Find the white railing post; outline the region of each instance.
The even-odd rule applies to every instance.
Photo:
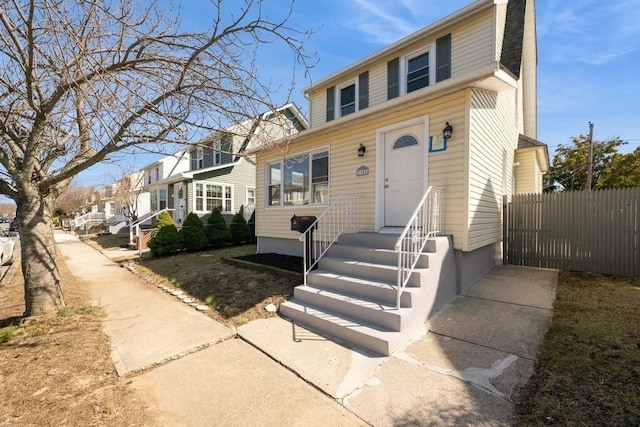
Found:
[[[400,308],[401,295],[409,279],[426,244],[428,239],[442,231],[442,220],[441,209],[444,190],[436,187],[429,187],[422,198],[406,225],[396,243],[394,248],[398,255],[397,294],[397,308]]]
[[[132,221],[129,226],[129,245],[132,246],[133,244],[133,232],[134,226],[136,231],[135,235],[138,237],[137,246],[140,255],[142,250],[141,247],[141,229],[140,224],[160,215],[163,211],[171,212],[175,210],[173,209],[166,208],[147,214],[141,218],[139,218],[135,221]]]
[[[329,207],[315,220],[305,232],[303,232],[299,239],[303,244],[303,269],[304,285],[307,285],[307,275],[336,241],[341,234],[349,231],[354,232],[359,231],[359,226],[358,222],[359,216],[358,207],[359,209],[358,197],[347,195],[341,195],[333,201]]]

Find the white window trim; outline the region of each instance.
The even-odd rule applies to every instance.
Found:
[[[221,182],[201,181],[193,181],[192,192],[192,212],[202,214],[210,213],[212,211],[206,210],[206,185],[218,185],[223,186],[223,195],[224,193],[224,187],[228,187],[231,188],[231,193],[230,198],[231,204],[230,211],[220,211],[223,213],[235,213],[235,202],[234,198],[235,192],[235,188],[233,184],[225,183]],[[203,210],[197,210],[196,208],[197,190],[196,192],[197,184],[203,184]],[[224,195],[223,200],[224,202]]]
[[[359,79],[357,78],[348,81],[340,85],[336,86],[335,95],[335,103],[334,101],[335,109],[335,118],[345,117],[352,114],[359,112]],[[355,96],[354,94],[355,102],[355,111],[352,113],[346,115],[342,115],[341,94],[341,90],[354,84]]]
[[[252,190],[253,190],[253,196],[254,202],[252,203],[255,207],[257,199],[257,194],[256,187],[251,186],[247,186],[245,190],[245,205],[248,206],[250,205],[249,200],[249,191]]]
[[[329,206],[331,199],[331,151],[330,146],[324,146],[317,149],[293,154],[289,157],[295,157],[305,155],[309,155],[311,161],[311,155],[321,153],[326,151],[328,154],[329,163],[328,180],[328,199],[327,203],[310,203],[306,205],[269,205],[268,199],[269,199],[268,193],[269,189],[269,171],[270,173],[269,165],[278,162],[283,163],[287,159],[277,158],[265,161],[264,168],[265,168],[264,172],[265,178],[263,189],[264,193],[264,200],[263,205],[266,209],[273,210],[284,209],[288,210],[295,209],[299,210],[313,208],[320,206]],[[311,182],[308,183],[311,187]],[[282,177],[281,179],[281,186],[282,184]]]
[[[414,51],[401,58],[400,65],[400,95],[404,95],[408,94],[407,89],[407,81],[408,63],[411,59],[428,52],[429,54],[429,84],[427,87],[433,86],[436,82],[435,76],[436,52],[435,42],[428,46]]]

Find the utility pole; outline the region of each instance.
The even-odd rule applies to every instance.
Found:
[[[593,123],[589,122],[588,157],[587,182],[586,187],[587,191],[592,189],[593,160]]]

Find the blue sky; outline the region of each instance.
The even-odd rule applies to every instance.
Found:
[[[537,0],[536,5],[538,40],[538,139],[548,144],[551,157],[559,144],[569,144],[572,136],[588,133],[588,121],[594,122],[594,139],[603,140],[618,136],[630,142],[622,152],[632,151],[640,145],[640,24],[640,0]],[[306,114],[308,105],[299,92],[311,83],[329,75],[442,18],[469,4],[473,0],[297,0],[291,23],[297,29],[317,29],[306,46],[308,53],[317,53],[318,64],[310,71],[310,80],[299,73],[294,100]],[[289,57],[282,61],[283,50],[274,46],[267,49],[269,59],[261,62],[260,74],[273,81],[290,78]],[[206,29],[207,3],[203,0],[184,0],[183,23],[186,28]],[[98,186],[111,182],[113,167],[97,166],[81,175],[79,183]],[[286,0],[266,0],[268,12],[278,15]],[[147,155],[128,160],[138,169],[155,160]],[[226,5],[234,4],[236,0],[227,0]]]

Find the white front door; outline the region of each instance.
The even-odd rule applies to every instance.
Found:
[[[426,167],[425,122],[421,122],[407,126],[387,131],[383,133],[384,147],[384,226],[405,226],[421,198],[425,189],[427,188],[425,174]]]

